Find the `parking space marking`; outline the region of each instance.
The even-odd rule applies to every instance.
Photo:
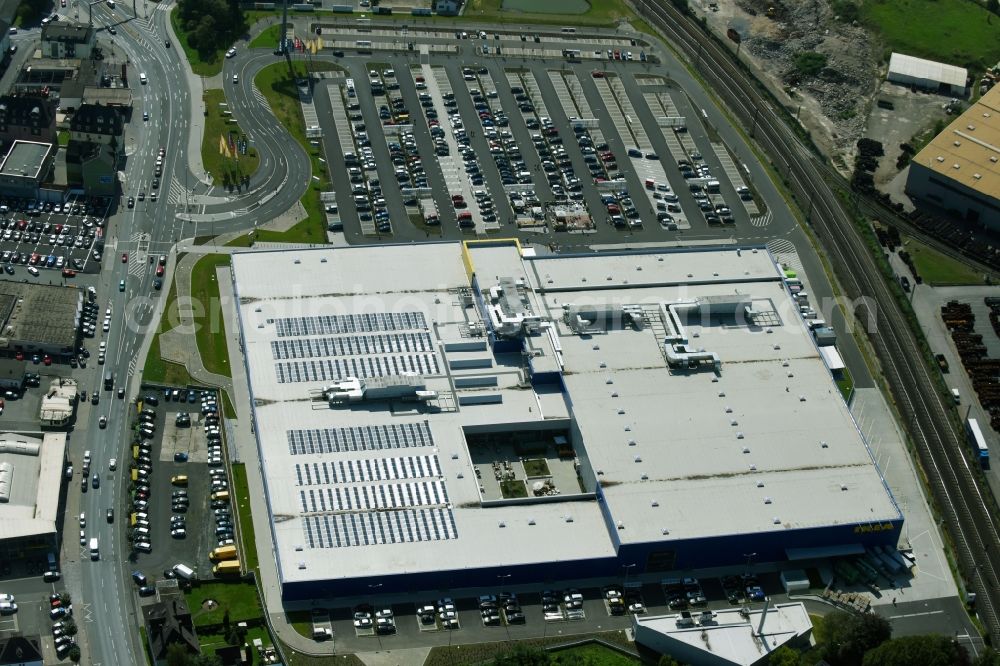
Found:
[[[477,74],[472,80],[466,80],[467,90],[471,96],[473,90],[479,90],[487,100],[496,99],[497,89],[489,72]],[[497,207],[503,206],[505,215],[513,213],[505,190],[500,197],[490,188],[490,181],[484,178],[483,186],[476,188],[488,191],[493,205]],[[481,126],[488,143],[492,142],[497,140],[497,128],[488,126],[481,122]],[[498,219],[488,221],[483,219],[483,227],[489,231],[500,229],[500,217],[499,213],[493,213]],[[491,104],[487,102],[491,115],[495,110]],[[499,129],[509,131],[509,127]],[[494,133],[494,137],[490,137],[491,132]],[[503,154],[507,155],[506,147]],[[496,154],[493,160],[496,164]],[[479,206],[478,199],[475,205]],[[501,104],[500,110],[504,111]]]
[[[442,171],[449,188],[449,195],[461,194],[472,216],[476,234],[485,234],[486,230],[478,204],[473,195],[473,186],[461,158],[455,134],[465,126],[463,122],[457,126],[453,123],[444,103],[444,94],[453,92],[450,80],[444,67],[425,64],[421,66],[428,92],[430,94],[449,147],[449,155],[440,159]]]
[[[352,167],[350,168],[360,168],[363,180],[368,181],[364,163],[360,161],[360,154],[354,140],[354,134],[349,121],[347,109],[345,103],[345,92],[348,99],[353,99],[350,94],[354,89],[352,80],[348,80],[343,85],[331,85],[327,87],[328,94],[331,107],[331,114],[342,153],[341,160],[345,157],[347,153],[352,153],[358,156],[360,167]],[[363,235],[372,236],[379,235],[374,219],[365,220],[361,219],[361,214],[358,210],[360,230]],[[350,177],[356,178],[357,172]],[[354,204],[353,197],[350,202]]]
[[[651,92],[643,92],[643,98],[652,112],[658,123],[671,155],[675,162],[688,157],[673,128],[674,127],[684,125],[685,119],[678,115],[677,111],[669,94],[665,92]]]
[[[746,186],[741,172],[732,159],[728,151],[724,145],[719,143],[711,143],[712,147],[715,154],[719,160],[726,175],[729,179],[735,190]],[[747,213],[751,216],[751,223],[755,226],[764,227],[770,222],[770,212],[766,215],[760,217],[760,211],[755,201],[740,199]]]
[[[624,85],[620,77],[615,76],[610,78],[598,79],[605,82],[610,87],[615,99],[625,116],[625,121],[636,140],[636,146],[643,150],[651,147],[651,145],[642,124],[639,120],[625,89]]]

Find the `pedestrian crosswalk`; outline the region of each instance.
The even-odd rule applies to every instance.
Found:
[[[763,227],[768,225],[771,221],[772,214],[769,209],[764,215],[752,216],[750,219],[752,226],[757,227]]]
[[[148,253],[150,241],[150,235],[145,233],[133,233],[130,237],[130,245],[134,244],[135,249],[131,255],[128,267],[128,274],[131,276],[139,276],[144,272],[146,263],[148,260]]]
[[[177,204],[182,202],[184,193],[181,185],[178,180],[171,179],[166,200],[168,204]]]

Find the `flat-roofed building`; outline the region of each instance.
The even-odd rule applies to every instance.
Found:
[[[744,564],[749,551],[762,563],[861,552],[867,544],[896,544],[903,519],[770,254],[762,249],[628,252],[536,257],[507,241],[238,253],[233,258],[233,272],[266,497],[283,595],[287,599],[368,593],[373,584],[385,593],[487,585],[509,575],[511,584],[620,575],[626,563],[635,574]]]
[[[912,159],[906,181],[906,193],[917,201],[950,212],[968,221],[993,230],[1000,230],[1000,86],[994,86],[951,123]]]
[[[14,141],[0,165],[0,194],[31,199],[37,198],[38,189],[50,173],[53,161],[54,153],[52,144],[32,141]]]
[[[45,557],[58,544],[58,508],[65,456],[66,434],[53,432],[29,436],[22,433],[0,433],[0,524],[0,560],[6,561]]]
[[[87,24],[65,19],[57,21],[53,21],[42,27],[41,36],[41,50],[46,57],[55,58],[74,58],[87,59],[91,57],[91,53],[96,42],[96,32],[94,28]]]
[[[632,616],[632,625],[636,643],[657,653],[670,655],[682,663],[697,664],[701,666],[764,666],[769,663],[773,652],[782,646],[801,649],[809,647],[809,639],[812,633],[812,622],[803,603],[766,604],[763,608],[710,610],[685,612],[666,616]]]
[[[76,287],[0,280],[0,350],[11,353],[22,352],[26,354],[41,353],[56,355],[70,355],[75,348],[85,293]]]

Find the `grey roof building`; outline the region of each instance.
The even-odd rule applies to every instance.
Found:
[[[637,574],[745,565],[745,553],[755,552],[757,562],[782,562],[862,551],[867,544],[896,544],[903,518],[770,254],[761,247],[542,256],[507,241],[237,253],[233,258],[233,272],[271,531],[285,599],[368,593],[377,584],[384,593],[493,585],[501,575],[512,584],[621,575],[623,565]]]
[[[61,354],[72,352],[77,338],[79,317],[82,311],[83,292],[75,287],[0,280],[0,350]]]
[[[86,59],[90,57],[95,43],[95,29],[89,25],[69,20],[51,21],[41,29],[41,46],[43,54],[47,57],[56,58],[77,58]]]
[[[155,664],[164,663],[169,645],[174,644],[181,644],[192,654],[200,654],[200,647],[196,631],[192,622],[191,613],[182,594],[178,593],[162,596],[160,601],[143,607],[143,615],[147,630],[147,638]]]
[[[27,636],[16,635],[5,637],[0,637],[0,666],[42,666],[43,662],[40,637],[36,636]]]

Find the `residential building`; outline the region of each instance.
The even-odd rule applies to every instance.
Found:
[[[64,20],[50,22],[42,28],[41,39],[41,49],[43,57],[56,58],[75,58],[86,59],[90,58],[96,41],[95,37],[96,33],[94,28],[86,24],[64,19]]]
[[[55,124],[57,103],[54,98],[40,91],[0,96],[0,143],[6,146],[15,141],[28,141],[53,144],[56,142],[56,129]]]
[[[154,662],[157,666],[166,663],[167,649],[172,644],[181,644],[192,654],[200,654],[200,646],[190,611],[182,594],[178,592],[170,594],[161,594],[160,601],[142,607],[148,642]]]
[[[40,636],[12,635],[0,638],[0,666],[43,666],[43,662]]]

